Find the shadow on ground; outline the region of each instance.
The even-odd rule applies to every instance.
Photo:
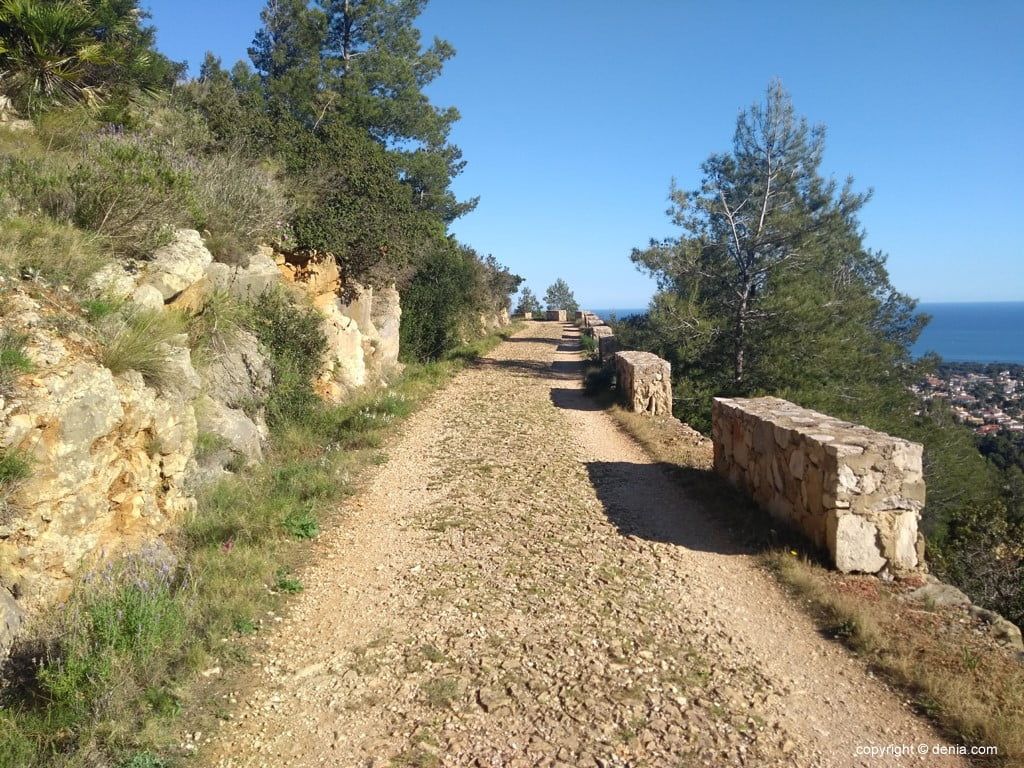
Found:
[[[682,546],[692,550],[731,555],[752,553],[753,547],[740,542],[745,538],[724,521],[706,510],[700,499],[690,494],[678,475],[679,466],[664,463],[640,464],[625,462],[589,462],[587,466],[588,475],[609,519],[622,534]],[[700,470],[688,470],[698,476],[690,479],[702,482],[714,482],[714,475]]]

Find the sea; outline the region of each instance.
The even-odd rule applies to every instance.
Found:
[[[931,321],[925,328],[912,350],[915,358],[933,351],[949,362],[1008,363],[1024,364],[1024,301],[1014,302],[989,302],[919,303],[919,311],[931,315]],[[592,309],[600,317],[608,318],[613,314],[619,319],[646,312],[643,308]]]

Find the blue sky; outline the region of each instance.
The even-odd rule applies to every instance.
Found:
[[[799,112],[828,126],[825,171],[876,191],[861,217],[870,247],[886,251],[894,284],[924,301],[1024,300],[1024,2],[926,0],[824,2],[544,0],[432,0],[419,25],[427,39],[437,35],[452,41],[459,53],[429,91],[436,104],[457,106],[463,115],[452,136],[470,164],[454,185],[459,196],[481,195],[480,207],[452,227],[460,239],[506,263],[540,294],[558,275],[568,280],[583,305],[606,308],[644,307],[654,287],[629,261],[630,249],[674,233],[665,213],[670,178],[691,189],[699,183],[698,165],[709,153],[728,149],[738,111],[760,97],[771,77],[781,77]],[[257,25],[262,0],[148,0],[163,52],[197,66],[208,49],[229,63],[243,57]]]

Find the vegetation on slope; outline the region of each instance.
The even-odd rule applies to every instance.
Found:
[[[161,766],[167,756],[198,671],[243,660],[241,637],[258,629],[266,614],[303,586],[297,572],[310,539],[333,521],[331,510],[354,487],[360,468],[383,459],[381,441],[391,426],[495,338],[466,345],[481,332],[481,317],[506,310],[520,278],[448,236],[447,225],[476,204],[455,199],[449,185],[464,163],[447,136],[458,111],[434,106],[422,91],[455,52],[443,40],[423,49],[414,23],[423,1],[373,0],[315,5],[301,0],[268,3],[250,53],[253,67],[241,62],[228,71],[210,54],[196,80],[181,82],[184,68],[159,54],[136,0],[0,0],[0,93],[34,123],[34,131],[0,131],[0,275],[51,301],[69,329],[93,337],[111,370],[140,370],[157,387],[169,376],[161,340],[186,331],[195,359],[215,353],[235,329],[251,330],[269,353],[274,382],[267,409],[273,442],[265,462],[203,489],[198,510],[172,542],[99,566],[80,579],[67,605],[38,621],[8,665],[0,712],[0,766],[61,765]],[[406,372],[386,390],[366,392],[342,406],[325,406],[310,388],[325,345],[316,316],[279,293],[247,306],[216,295],[200,315],[189,318],[140,312],[98,289],[90,278],[105,265],[145,260],[180,227],[199,229],[217,261],[239,263],[262,241],[286,251],[320,250],[336,257],[346,283],[397,284],[403,303],[401,339]],[[3,336],[0,389],[28,367],[20,338]],[[32,467],[14,452],[0,454],[0,492],[4,497]]]
[[[1024,622],[1024,513],[1003,490],[1003,477],[979,455],[969,431],[956,425],[945,408],[923,408],[908,388],[936,361],[912,361],[909,350],[928,319],[915,311],[916,303],[890,284],[883,254],[867,250],[857,215],[870,195],[854,192],[851,179],[841,186],[820,174],[825,130],[798,116],[780,83],[772,83],[763,102],[740,114],[731,152],[711,155],[702,166],[702,187],[689,193],[673,186],[671,218],[683,234],[633,251],[632,259],[657,280],[659,289],[647,314],[618,323],[617,334],[626,346],[653,351],[672,362],[679,416],[705,433],[709,432],[712,396],[777,395],[818,410],[925,444],[928,500],[924,521],[932,565],[980,601],[1019,623]]]

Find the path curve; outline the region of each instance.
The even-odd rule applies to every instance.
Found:
[[[956,758],[858,755],[858,748],[944,743],[901,697],[869,674],[861,662],[821,635],[769,576],[691,501],[676,482],[581,394],[577,332],[569,325],[534,322],[452,382],[406,423],[364,493],[347,504],[341,525],[321,537],[301,595],[257,656],[252,689],[201,755],[210,766],[615,766],[960,766]]]

